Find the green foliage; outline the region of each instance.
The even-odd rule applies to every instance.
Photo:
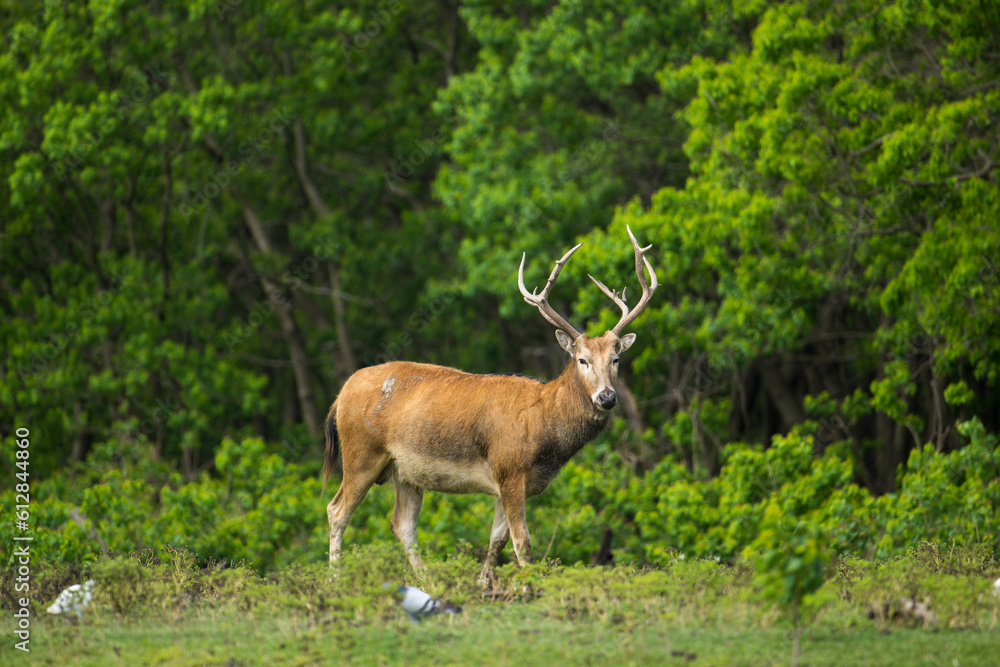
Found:
[[[1000,522],[997,511],[1000,506],[1000,449],[996,435],[987,434],[978,419],[958,425],[961,433],[969,438],[969,445],[947,455],[938,455],[930,445],[912,453],[905,467],[900,469],[900,491],[877,500],[885,520],[885,533],[879,545],[879,555],[898,553],[900,545],[914,546],[921,541],[963,545],[986,544],[999,548],[992,536],[1000,534]]]
[[[57,476],[40,485],[40,501],[32,502],[32,532],[36,546],[53,562],[78,563],[95,560],[105,549],[117,555],[146,549],[163,559],[181,549],[190,549],[202,560],[244,562],[262,571],[302,561],[306,554],[321,555],[327,542],[324,504],[321,496],[318,466],[292,464],[267,449],[260,438],[226,439],[219,448],[216,463],[220,478],[203,474],[197,481],[185,482],[180,475],[146,463],[100,473],[96,464],[93,479],[70,480]],[[4,535],[9,537],[14,528],[5,526]]]
[[[862,535],[852,533],[865,524],[864,507],[872,498],[854,485],[851,465],[833,447],[820,457],[813,457],[813,437],[794,431],[786,437],[776,437],[768,450],[754,445],[731,445],[725,452],[726,461],[717,477],[702,483],[689,479],[674,480],[669,478],[657,485],[657,471],[653,471],[646,481],[648,495],[655,500],[654,510],[636,515],[636,522],[648,542],[646,555],[650,562],[664,564],[673,558],[666,544],[688,554],[732,559],[755,540],[760,531],[766,508],[792,520],[815,513],[835,544],[844,551],[863,550],[870,535],[866,529]]]
[[[789,616],[796,627],[804,620],[808,621],[816,610],[814,605],[815,595],[824,584],[824,568],[830,559],[826,535],[822,526],[812,517],[802,518],[792,523],[776,504],[769,504],[760,525],[761,532],[745,550],[745,555],[754,559],[758,584],[764,597],[773,603],[780,605]]]
[[[639,342],[623,359],[622,380],[637,407],[579,455],[528,509],[536,554],[574,565],[605,557],[608,537],[615,562],[663,567],[762,551],[772,597],[797,605],[816,592],[815,566],[824,552],[897,558],[924,541],[1000,550],[1000,311],[998,147],[1000,116],[993,13],[973,3],[785,2],[410,3],[362,0],[333,8],[319,1],[203,0],[152,7],[139,0],[85,4],[0,2],[0,348],[0,460],[30,480],[32,543],[66,578],[82,567],[109,568],[107,576],[145,590],[137,569],[108,557],[141,551],[169,563],[180,548],[268,573],[325,559],[327,544],[317,431],[326,406],[353,370],[402,357],[489,372],[516,370],[553,378],[564,361],[547,325],[514,289],[518,253],[527,253],[527,284],[540,283],[563,248],[585,241],[552,296],[559,310],[599,335],[618,317],[584,275],[635,288],[626,225],[646,244],[661,286],[636,328]],[[433,567],[465,567],[486,549],[492,498],[427,493],[417,536]],[[392,489],[378,488],[363,503],[345,534],[348,545],[391,543]],[[219,581],[249,608],[262,604],[260,590],[238,577]],[[12,433],[32,429],[31,463],[16,459]],[[123,586],[111,605],[120,616],[144,605]],[[363,615],[363,589],[337,614]],[[590,613],[611,582],[579,607]],[[0,541],[9,544],[15,528],[4,521]]]
[[[156,529],[164,543],[188,546],[204,558],[243,560],[260,569],[291,564],[298,553],[319,550],[324,541],[324,512],[320,492],[320,483],[315,467],[301,468],[286,462],[276,454],[266,452],[264,443],[256,438],[246,438],[239,442],[229,439],[223,442],[216,456],[216,468],[220,478],[204,476],[196,482],[179,486],[176,490],[164,486],[162,492],[163,513],[157,518]],[[302,479],[305,471],[315,473]]]
[[[138,559],[128,558],[117,559],[99,562],[93,568],[94,576],[99,577],[102,583],[101,592],[114,612],[124,618],[134,614],[139,609],[147,605],[152,594],[151,570]]]
[[[101,559],[80,572],[40,568],[33,578],[31,648],[34,657],[45,662],[102,665],[110,654],[125,662],[216,663],[231,660],[249,664],[337,662],[346,665],[435,663],[544,665],[556,651],[574,664],[705,662],[715,664],[751,665],[775,661],[775,648],[786,639],[785,629],[775,629],[771,610],[754,590],[759,573],[746,561],[734,567],[708,560],[687,559],[662,568],[564,566],[554,562],[538,563],[522,573],[502,567],[497,587],[483,592],[474,582],[479,562],[459,553],[435,564],[416,582],[401,549],[382,545],[347,549],[333,577],[326,563],[283,567],[263,576],[243,564],[196,563],[193,553],[172,549],[160,557],[147,553]],[[836,572],[823,587],[830,600],[817,614],[823,630],[803,636],[802,659],[812,665],[976,663],[996,641],[992,627],[1000,602],[986,592],[1000,571],[997,562],[981,550],[926,545],[888,561],[837,559]],[[395,587],[407,582],[463,606],[462,614],[441,614],[414,627],[399,607]],[[887,633],[889,623],[910,624],[903,618],[867,618],[872,610],[901,594],[913,595],[930,604],[940,619],[933,629],[899,627]],[[95,578],[94,597],[80,624],[40,612],[69,581],[82,576]],[[11,570],[0,571],[4,633],[12,630]]]
[[[0,256],[4,269],[0,314],[0,339],[9,355],[0,370],[4,430],[12,417],[49,436],[32,458],[39,476],[79,462],[96,446],[108,442],[154,443],[156,456],[173,462],[189,481],[213,461],[219,441],[255,433],[304,451],[335,386],[360,364],[373,362],[387,344],[393,357],[409,351],[394,346],[402,324],[410,327],[407,346],[437,333],[439,312],[413,325],[409,319],[431,277],[447,284],[448,244],[439,242],[435,215],[413,216],[429,199],[429,183],[441,159],[442,120],[430,113],[446,56],[439,44],[453,39],[450,68],[472,48],[461,29],[436,34],[457,17],[457,8],[418,8],[391,0],[363,2],[331,11],[322,1],[291,7],[266,0],[179,3],[163,11],[129,0],[87,9],[0,2],[0,103],[6,111],[0,135]],[[363,323],[365,344],[352,351],[352,327]],[[381,245],[387,231],[403,246]],[[294,347],[297,366],[286,363]],[[350,260],[372,251],[364,263]]]
[[[609,531],[614,562],[670,566],[679,560],[704,558],[733,562],[742,554],[773,553],[784,559],[759,566],[760,571],[782,571],[795,558],[814,565],[817,554],[860,554],[884,558],[904,553],[929,537],[941,543],[1000,550],[1000,489],[997,474],[1000,458],[996,436],[987,433],[979,421],[960,425],[970,444],[946,455],[928,448],[914,451],[901,473],[899,492],[875,497],[854,482],[846,443],[814,456],[815,442],[807,425],[773,441],[771,448],[739,444],[728,447],[719,476],[701,480],[668,457],[646,474],[635,474],[607,442],[587,448],[570,462],[545,493],[529,502],[528,521],[536,554],[569,564],[588,563],[598,554]],[[201,561],[243,562],[263,573],[298,563],[325,562],[328,548],[327,523],[317,464],[290,463],[258,438],[225,439],[217,451],[215,476],[204,474],[192,482],[140,455],[102,473],[96,460],[90,476],[71,480],[59,475],[41,484],[32,506],[34,542],[53,564],[95,562],[106,548],[112,555],[146,550],[163,559],[178,549],[190,549]],[[418,541],[428,563],[443,561],[448,554],[462,553],[475,561],[485,556],[494,499],[477,495],[427,494],[418,526]],[[388,526],[393,504],[392,488],[375,487],[353,516],[345,537],[347,546],[385,543],[402,551]],[[801,600],[812,589],[797,582],[792,590]],[[0,540],[13,537],[13,525],[0,526]],[[812,540],[823,537],[821,550]]]
[[[924,542],[900,555],[885,560],[869,561],[853,557],[840,558],[835,564],[836,574],[831,580],[842,594],[850,588],[857,603],[869,609],[877,624],[883,628],[892,623],[924,625],[920,620],[900,613],[901,600],[912,600],[926,605],[936,617],[938,625],[958,629],[974,627],[986,616],[995,617],[1000,607],[1000,599],[993,592],[991,583],[1000,571],[993,551],[979,547],[967,548]]]

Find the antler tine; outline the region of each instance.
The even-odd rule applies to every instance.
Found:
[[[533,291],[529,293],[525,286],[523,276],[524,265],[526,260],[526,253],[523,254],[518,274],[518,284],[520,291],[526,302],[538,308],[543,317],[553,325],[569,334],[575,339],[581,335],[579,331],[553,309],[547,301],[548,296],[563,267],[571,256],[582,244],[582,242],[568,251],[561,259],[557,261],[541,293],[536,295]]]
[[[615,335],[620,336],[624,330],[645,308],[658,285],[657,277],[650,263],[644,254],[652,248],[652,244],[644,248],[640,247],[629,226],[626,227],[634,250],[636,271],[642,291],[642,295],[637,305],[629,312],[626,306],[616,298],[612,297],[623,310],[623,315],[620,321],[612,330]],[[644,268],[649,272],[650,280],[646,279]],[[599,283],[597,284],[608,294],[608,289]]]
[[[623,318],[629,314],[629,309],[624,299],[625,297],[625,289],[623,289],[621,297],[613,290],[611,290],[598,280],[588,273],[588,276],[603,292],[606,295],[616,303],[622,311]]]

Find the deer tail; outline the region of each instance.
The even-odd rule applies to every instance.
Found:
[[[325,494],[325,488],[331,476],[336,468],[338,449],[338,435],[336,422],[337,402],[336,400],[331,407],[325,423],[325,457],[323,469],[323,491]]]

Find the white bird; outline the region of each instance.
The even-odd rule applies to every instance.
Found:
[[[69,612],[74,612],[78,619],[82,619],[82,613],[89,605],[92,599],[92,592],[95,585],[95,581],[91,579],[86,582],[82,585],[78,584],[73,585],[61,592],[56,600],[47,610],[48,613],[55,614],[61,614]]]
[[[443,601],[439,598],[434,598],[427,593],[414,587],[406,586],[398,586],[398,593],[403,596],[401,604],[404,611],[408,614],[411,621],[416,624],[426,617],[439,613],[459,613],[463,610],[447,600]]]
[[[994,582],[993,587],[993,595],[997,597],[1000,597],[1000,578],[999,578]]]

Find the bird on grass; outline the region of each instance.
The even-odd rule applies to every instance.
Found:
[[[95,581],[91,579],[86,582],[82,585],[78,584],[73,585],[61,592],[56,600],[47,610],[48,613],[54,614],[75,613],[78,620],[81,620],[83,612],[89,605],[92,599],[92,592],[95,585]]]
[[[410,586],[399,586],[397,591],[402,597],[401,606],[408,615],[412,623],[416,624],[420,623],[422,619],[438,613],[461,613],[462,609],[449,601],[436,598],[421,590]],[[388,588],[393,585],[387,583],[384,587]]]

